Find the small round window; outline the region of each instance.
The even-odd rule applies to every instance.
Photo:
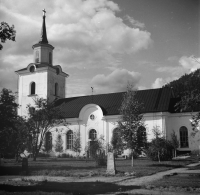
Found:
[[[95,117],[92,113],[90,116],[91,121],[92,120],[96,119],[95,118]]]

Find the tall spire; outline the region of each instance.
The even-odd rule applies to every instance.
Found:
[[[40,43],[48,43],[46,30],[45,17],[46,17],[45,14],[46,13],[45,9],[41,10],[43,11],[43,22],[41,32],[41,38],[39,42]]]

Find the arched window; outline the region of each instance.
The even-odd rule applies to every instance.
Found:
[[[188,140],[188,131],[186,127],[184,126],[183,125],[180,129],[180,146],[181,148],[185,148],[189,147]]]
[[[71,130],[69,130],[66,135],[66,148],[68,149],[72,149],[73,145],[73,131]]]
[[[93,130],[90,130],[89,135],[89,140],[90,138],[93,142],[97,137],[97,133],[95,129],[91,129]]]
[[[34,95],[36,90],[34,89],[36,89],[36,85],[35,82],[32,82],[30,85],[30,94],[33,95]]]
[[[45,136],[45,150],[48,152],[52,150],[52,133],[51,132],[47,132]]]
[[[33,66],[30,67],[30,72],[34,72],[35,71],[35,67]]]
[[[49,52],[49,63],[51,66],[52,62],[52,54],[53,53]]]
[[[58,96],[58,83],[55,83],[55,96]]]
[[[35,56],[35,62],[38,63],[39,63],[39,51],[36,51]]]

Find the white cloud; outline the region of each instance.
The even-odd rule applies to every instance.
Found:
[[[168,61],[173,62],[177,62],[180,64],[176,66],[169,66],[159,67],[155,70],[158,72],[166,72],[170,73],[174,76],[179,77],[184,74],[187,73],[189,73],[196,70],[196,69],[200,68],[200,58],[195,58],[193,55],[189,57],[185,56],[183,56],[179,59],[175,56],[170,57],[169,56]]]
[[[116,55],[133,54],[141,50],[148,48],[152,41],[150,32],[138,28],[139,22],[135,20],[135,25],[131,26],[126,25],[120,17],[115,14],[121,10],[115,2],[107,0],[51,0],[47,1],[43,0],[39,1],[35,0],[21,0],[17,3],[13,0],[1,1],[0,12],[0,17],[2,20],[15,25],[16,33],[16,42],[7,41],[6,44],[3,44],[4,48],[0,54],[0,71],[6,69],[7,62],[12,67],[12,71],[25,67],[34,60],[30,57],[32,54],[32,45],[38,42],[40,38],[40,31],[42,24],[42,10],[44,7],[47,11],[46,17],[47,35],[50,44],[51,44],[55,47],[54,54],[54,63],[62,66],[65,71],[67,71],[68,67],[76,67],[89,69],[99,67],[103,67],[116,69],[120,67],[121,61],[116,58]],[[1,82],[2,86],[7,86],[7,78],[5,77]],[[8,73],[8,78],[10,74]]]
[[[186,70],[190,71],[190,72],[194,71],[199,68],[200,68],[200,58],[196,58],[193,56],[188,57],[186,56],[182,56],[179,60],[179,64]]]
[[[134,19],[134,18],[128,15],[127,15],[123,18],[128,21],[133,25],[131,26],[142,28],[146,27],[145,26],[145,24],[140,22],[139,21]]]
[[[152,85],[152,88],[155,88],[153,89],[158,88],[162,87],[165,83],[163,79],[161,78],[156,78],[156,79]]]
[[[132,70],[132,72],[125,69],[116,69],[110,74],[106,76],[103,74],[96,75],[92,80],[91,82],[92,84],[95,88],[97,93],[115,92],[124,91],[126,90],[128,82],[129,83],[131,83],[133,85],[134,89],[137,89],[137,85],[141,77],[140,73],[134,72]]]
[[[166,84],[176,79],[178,79],[178,77],[169,77],[164,79],[162,78],[156,78],[156,79],[152,84],[151,86],[154,90],[156,88],[160,88]]]

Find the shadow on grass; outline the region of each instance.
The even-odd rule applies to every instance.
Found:
[[[179,165],[167,164],[153,164],[148,166],[152,166],[155,167],[153,166],[158,167],[165,167],[178,168],[183,168],[184,166],[183,165]]]
[[[0,173],[1,177],[3,175],[20,175],[20,174],[22,170],[22,168],[18,166],[14,167],[1,167],[0,165]]]
[[[77,194],[82,194],[80,195],[89,194],[102,194],[110,192],[123,192],[128,190],[139,189],[141,188],[138,186],[120,186],[115,184],[109,183],[100,182],[96,181],[98,182],[76,182],[64,183],[52,182],[48,182],[42,185],[32,186],[20,186],[4,185],[0,185],[0,189],[3,191],[14,192],[33,192],[37,191],[50,192],[60,192]]]
[[[59,166],[29,166],[29,172],[30,174],[34,172],[39,172],[44,171],[48,169],[48,172],[55,171],[69,171],[84,170],[88,171],[97,170],[105,169],[107,167],[93,167],[95,166],[81,167],[65,166],[57,167]],[[21,175],[22,173],[22,168],[21,166],[17,166],[1,167],[0,165],[0,175]]]

